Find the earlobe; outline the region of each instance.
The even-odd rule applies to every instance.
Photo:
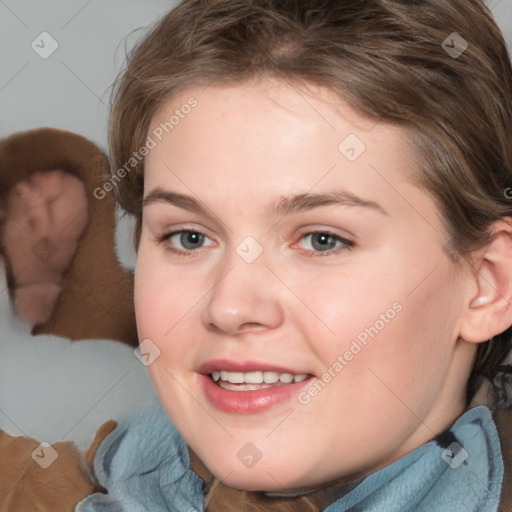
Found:
[[[472,300],[470,304],[470,308],[476,308],[487,304],[492,301],[492,297],[488,296],[479,296]]]
[[[512,224],[503,219],[495,224],[491,241],[480,251],[473,270],[473,282],[478,290],[475,294],[473,284],[473,296],[470,297],[461,328],[460,336],[468,342],[481,343],[502,332],[512,325]]]

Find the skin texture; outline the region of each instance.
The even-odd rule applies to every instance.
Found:
[[[147,339],[161,351],[148,368],[164,407],[191,447],[223,483],[240,489],[290,491],[312,488],[330,481],[362,476],[390,463],[429,440],[452,423],[466,407],[464,392],[476,345],[461,338],[464,329],[471,333],[469,305],[480,291],[473,272],[450,261],[443,249],[446,239],[433,198],[413,185],[409,177],[415,157],[400,128],[362,118],[338,98],[321,89],[300,90],[280,82],[268,81],[190,89],[165,102],[154,117],[149,134],[193,95],[199,105],[157,144],[146,158],[145,197],[156,187],[191,196],[205,208],[208,216],[160,201],[145,205],[135,279],[135,306],[140,340]],[[197,368],[211,359],[276,364],[320,379],[366,328],[377,326],[378,333],[305,405],[297,396],[255,415],[220,411],[205,398]],[[321,193],[341,189],[378,204],[386,213],[362,206],[328,205],[284,215],[273,214],[269,205],[285,197],[308,193]],[[179,235],[159,243],[160,235],[185,229],[205,234],[204,243],[180,256],[169,249],[185,250]],[[314,231],[334,233],[355,243],[351,249],[339,242],[328,256],[307,234]],[[352,162],[337,147],[350,134],[355,134],[367,148]],[[235,249],[249,235],[264,249],[255,262],[247,263]],[[247,468],[236,454],[249,442],[261,453],[261,460]],[[380,329],[378,322],[394,304],[400,311]]]

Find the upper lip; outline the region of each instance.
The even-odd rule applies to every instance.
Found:
[[[268,372],[287,373],[294,375],[308,374],[308,372],[299,371],[270,363],[259,361],[236,361],[224,359],[217,359],[208,361],[201,365],[198,369],[199,374],[208,375],[215,370],[219,371],[238,372],[244,373],[258,371]]]

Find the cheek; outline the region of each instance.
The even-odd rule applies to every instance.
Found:
[[[156,362],[148,367],[150,374],[164,369],[179,373],[191,367],[201,346],[197,341],[204,338],[201,313],[209,286],[203,272],[172,266],[166,261],[166,254],[162,251],[156,250],[141,242],[138,255],[134,283],[134,302],[139,340],[149,339],[158,347],[160,354]]]
[[[440,269],[438,275],[432,275],[429,281],[424,283],[413,291],[402,292],[396,294],[401,310],[368,343],[364,356],[370,379],[369,384],[377,387],[376,398],[383,399],[387,396],[389,401],[395,401],[398,408],[403,410],[403,414],[408,415],[405,404],[422,418],[440,394],[451,367],[457,334],[458,309],[453,297],[457,290],[450,284],[451,276]],[[378,327],[375,321],[374,327]]]
[[[135,310],[138,332],[140,340],[148,338],[157,344],[163,355],[175,346],[166,342],[180,330],[183,319],[191,309],[192,300],[189,296],[192,286],[187,286],[176,278],[175,274],[167,271],[164,263],[160,261],[158,255],[150,253],[141,243],[138,255],[134,281],[134,298]]]
[[[331,333],[317,321],[317,328],[308,330],[311,346],[323,363],[327,385],[319,385],[320,392],[308,388],[301,399],[310,403],[304,407],[302,423],[313,425],[312,418],[325,417],[325,423],[333,426],[331,432],[333,439],[344,434],[370,451],[380,452],[383,445],[398,446],[417,428],[422,429],[420,418],[426,418],[434,406],[448,375],[455,336],[456,308],[450,300],[449,274],[440,274],[411,293],[407,285],[409,281],[389,280],[371,288],[361,287],[359,292],[348,285],[342,289],[333,285],[326,289],[335,297],[336,309],[320,294],[313,295],[311,304],[336,334]],[[379,425],[380,436],[375,436],[375,425]],[[308,329],[306,321],[300,320],[304,329]]]
[[[354,269],[329,278],[319,276],[308,283],[304,282],[295,290],[298,296],[303,297],[309,312],[301,305],[295,306],[294,321],[307,336],[312,351],[316,353],[326,369],[331,368],[337,376],[343,374],[343,386],[350,386],[357,377],[357,386],[366,387],[375,404],[387,393],[386,384],[414,401],[426,394],[435,395],[447,369],[456,336],[457,321],[459,312],[456,298],[457,286],[449,269],[440,264],[434,273],[424,280],[430,269],[421,268],[412,262],[398,261],[394,258],[362,273]],[[332,369],[340,355],[343,361]]]
[[[140,340],[141,338],[150,338],[158,331],[162,330],[163,317],[160,311],[163,303],[162,296],[165,289],[162,289],[158,271],[156,267],[149,264],[143,250],[139,250],[134,280],[134,297],[135,311]],[[172,306],[169,307],[170,311],[172,311]]]
[[[324,339],[322,343],[317,345],[319,350],[327,353],[336,354],[348,349],[352,340],[359,339],[362,343],[369,339],[368,331],[375,332],[375,326],[379,333],[384,332],[397,315],[396,308],[401,309],[400,302],[403,298],[396,280],[383,278],[381,272],[362,271],[355,268],[320,274],[305,282],[303,274],[297,279],[294,291],[301,301],[294,306],[297,321],[303,331],[308,333],[311,340]],[[387,322],[383,324],[382,315]]]

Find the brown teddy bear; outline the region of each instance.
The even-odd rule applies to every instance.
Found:
[[[105,194],[98,200],[93,191],[108,182],[110,176],[107,159],[98,147],[79,135],[55,129],[44,128],[11,136],[0,143],[0,251],[4,261],[9,295],[16,314],[30,326],[32,335],[51,334],[74,340],[95,339],[109,339],[136,346],[137,338],[132,296],[133,275],[119,264],[115,250],[115,200],[111,194]],[[117,426],[113,420],[99,426],[90,448],[83,454],[70,442],[57,442],[50,446],[42,445],[35,439],[0,432],[0,511],[18,512],[39,511],[57,512],[73,510],[76,503],[92,492],[102,491],[95,481],[92,471],[92,460],[101,441]],[[47,455],[52,450],[59,455],[49,467],[36,463]]]
[[[137,344],[132,287],[132,274],[120,266],[115,253],[115,199],[107,194],[99,200],[94,195],[94,191],[108,182],[110,175],[106,157],[93,143],[78,135],[54,129],[39,129],[9,137],[0,144],[0,204],[4,205],[0,248],[5,261],[9,291],[18,314],[32,324],[34,335],[51,333],[72,339],[107,338],[133,345]]]

